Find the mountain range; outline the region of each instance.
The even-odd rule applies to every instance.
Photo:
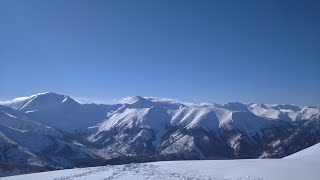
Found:
[[[69,96],[50,92],[48,93],[41,93],[27,97],[16,98],[10,101],[2,102],[0,106],[0,168],[10,171],[14,174],[78,167],[92,166],[166,160],[209,159],[280,158],[287,156],[320,142],[320,108],[280,104],[242,103],[233,102],[222,105],[214,103],[194,104],[138,96],[125,98],[121,103],[109,105],[103,104],[80,104]]]

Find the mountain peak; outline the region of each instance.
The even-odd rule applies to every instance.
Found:
[[[131,97],[127,97],[122,99],[120,102],[124,104],[133,104],[139,102],[145,102],[149,101],[148,102],[150,101],[146,99],[140,96],[133,96]]]
[[[61,95],[53,92],[43,92],[45,93],[40,93],[32,95],[28,97],[19,97],[9,101],[4,102],[3,104],[18,110],[28,111],[32,110],[36,110],[48,108],[60,105],[62,104],[66,105],[67,104],[78,104],[77,102],[70,97],[65,95]]]

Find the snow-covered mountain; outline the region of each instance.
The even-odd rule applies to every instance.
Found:
[[[74,100],[70,97],[65,95],[61,95],[50,92],[46,93],[41,93],[28,97],[24,97],[16,98],[11,101],[4,102],[2,104],[24,113],[24,117],[25,116],[34,121],[48,125],[56,128],[62,130],[66,131],[71,132],[76,129],[83,128],[94,125],[99,122],[106,117],[107,112],[114,110],[120,107],[120,105],[107,105],[85,104],[80,104]]]
[[[245,103],[233,102],[222,105],[214,103],[206,103],[198,104],[184,103],[170,99],[146,98],[138,96],[125,98],[117,104],[110,105],[80,104],[68,96],[54,93],[41,93],[28,97],[24,97],[1,103],[0,110],[0,146],[5,147],[16,147],[8,151],[2,151],[2,157],[12,157],[11,152],[16,152],[24,157],[19,161],[15,159],[3,161],[8,164],[13,163],[22,163],[36,162],[42,166],[48,166],[56,168],[77,166],[79,161],[84,162],[91,159],[92,165],[107,163],[117,164],[121,163],[163,160],[188,159],[223,159],[246,158],[281,158],[320,142],[320,109],[312,107],[302,107],[290,105]]]
[[[292,151],[283,151],[272,152],[276,148],[281,148],[283,144],[278,142],[282,141],[286,142],[293,138],[300,138],[296,134],[298,130],[306,129],[303,134],[309,137],[310,142],[300,143],[296,147],[295,151],[318,142],[315,137],[319,137],[319,130],[311,131],[307,130],[311,128],[315,128],[320,126],[316,126],[308,128],[305,125],[312,122],[319,122],[319,109],[304,107],[303,108],[290,105],[273,105],[253,104],[231,103],[221,106],[207,104],[203,106],[193,106],[181,105],[174,108],[164,104],[155,104],[142,97],[127,98],[123,107],[109,113],[106,119],[93,128],[92,133],[87,136],[87,140],[95,145],[99,150],[108,157],[123,155],[138,156],[147,156],[157,160],[168,159],[187,159],[236,158],[283,157]],[[294,142],[289,144],[295,146]]]
[[[60,106],[66,106],[64,107],[71,106],[79,106],[79,103],[78,103],[74,100],[68,96],[58,94],[50,92],[45,92],[47,93],[41,93],[27,97],[22,97],[16,98],[11,101],[5,102],[4,105],[6,105],[20,111],[27,112],[38,111],[43,110],[52,109],[56,108]]]
[[[41,167],[44,169],[68,168],[78,166],[87,166],[91,161],[93,162],[102,164],[102,159],[96,155],[93,151],[71,138],[66,134],[48,126],[42,125],[36,122],[34,122],[23,116],[23,113],[20,112],[5,106],[0,105],[0,164],[5,165],[13,166],[15,165],[24,168],[27,166],[36,166]]]

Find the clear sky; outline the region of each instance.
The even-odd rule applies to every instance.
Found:
[[[185,101],[198,102],[213,102],[224,103],[230,101],[274,103],[285,103],[320,106],[320,1],[298,0],[232,0],[202,1],[192,0],[164,0],[160,1],[148,0],[144,1],[102,0],[36,0],[0,0],[0,100],[6,100],[15,97],[50,91],[94,101],[98,100],[110,102],[114,99],[135,95],[174,98]]]

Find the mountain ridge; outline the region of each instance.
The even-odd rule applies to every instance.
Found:
[[[8,164],[16,163],[27,165],[32,161],[41,166],[47,166],[54,168],[76,167],[86,162],[92,161],[91,165],[112,164],[120,164],[134,162],[143,162],[165,160],[200,159],[279,158],[289,155],[319,142],[320,138],[320,109],[312,107],[277,104],[245,103],[233,102],[220,105],[215,103],[195,104],[184,103],[170,99],[160,99],[137,96],[125,98],[120,104],[82,104],[75,101],[69,96],[49,92],[16,99],[0,104],[0,130],[2,147],[21,157],[25,154],[33,154],[20,160],[15,159],[7,160],[11,155],[7,153],[0,154],[2,161]],[[39,139],[39,144],[29,141],[24,137],[35,137]],[[65,151],[81,155],[67,157],[62,153]],[[57,149],[49,155],[47,152],[50,148]],[[41,141],[48,142],[48,146],[43,146]],[[53,148],[57,145],[63,149]]]
[[[65,98],[67,97],[74,101],[75,101],[80,104],[87,104],[106,105],[127,104],[131,104],[139,100],[142,101],[160,102],[175,103],[183,104],[186,106],[206,106],[210,105],[218,107],[226,107],[231,104],[238,104],[248,106],[264,106],[278,108],[284,107],[301,108],[306,107],[319,109],[320,107],[305,105],[286,104],[278,103],[267,103],[247,102],[245,103],[237,101],[233,101],[227,102],[223,104],[212,102],[190,103],[192,102],[183,102],[175,99],[167,98],[154,97],[142,96],[139,95],[126,97],[119,100],[115,101],[115,103],[83,103],[79,102],[70,96],[68,95],[59,94],[54,92],[50,92],[48,91],[49,92],[44,92],[35,94],[28,96],[18,97],[11,100],[1,101],[0,102],[1,105],[6,105],[13,106],[9,104],[11,104],[14,102],[24,101],[24,100],[28,99],[45,95],[50,95],[61,96]]]

